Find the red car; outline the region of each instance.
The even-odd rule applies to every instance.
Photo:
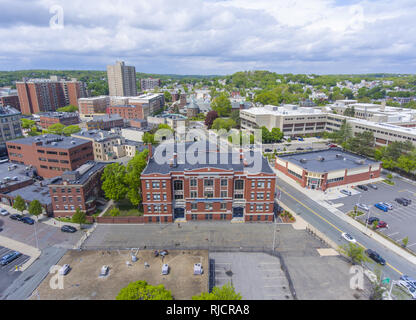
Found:
[[[388,228],[388,224],[387,223],[383,221],[379,221],[377,228],[379,229],[384,228]]]
[[[338,145],[331,144],[330,143],[329,148],[336,148],[337,146]]]

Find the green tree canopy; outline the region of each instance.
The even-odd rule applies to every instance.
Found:
[[[145,148],[141,153],[137,153],[133,159],[129,161],[127,165],[125,177],[125,182],[128,189],[127,193],[127,197],[132,205],[140,205],[142,201],[141,182],[141,173],[145,168],[147,164],[147,158],[149,154],[149,150]]]
[[[235,288],[229,283],[228,283],[221,287],[214,287],[211,293],[205,292],[201,293],[200,295],[194,296],[193,295],[192,300],[223,300],[227,301],[236,300],[241,300],[242,298],[241,294],[235,292]]]
[[[52,125],[46,130],[47,133],[61,135],[63,134],[65,127],[63,124],[59,123],[56,123]]]
[[[163,285],[154,286],[150,285],[145,281],[138,281],[130,283],[127,287],[120,290],[119,294],[117,295],[116,300],[173,300],[172,296],[171,291],[167,290]]]
[[[172,96],[169,91],[164,91],[164,97],[166,102],[171,102],[172,100]]]
[[[348,244],[341,246],[340,245],[339,251],[344,254],[348,256],[351,260],[353,264],[361,264],[365,262],[371,262],[371,261],[367,256],[363,247],[357,244],[352,243],[348,243]]]
[[[77,223],[81,226],[82,224],[86,222],[86,216],[85,212],[81,211],[78,207],[76,210],[76,211],[72,217],[72,222]]]
[[[70,135],[78,132],[81,131],[80,127],[77,125],[70,125],[64,128],[62,133],[66,136],[70,136]]]
[[[61,108],[59,108],[55,111],[60,112],[74,112],[78,111],[78,107],[77,107],[73,105],[69,105]]]
[[[230,101],[228,97],[223,93],[222,93],[217,97],[215,98],[211,105],[212,109],[217,112],[220,117],[228,117],[231,113],[232,106]]]
[[[232,119],[231,118],[227,119],[226,119],[219,118],[215,119],[211,128],[215,130],[216,130],[225,129],[223,130],[229,131],[231,128],[236,127],[236,122]]]
[[[28,210],[31,215],[38,216],[41,214],[42,214],[43,210],[41,203],[37,200],[32,200],[34,201],[30,202]]]
[[[24,118],[21,118],[21,120],[22,128],[26,129],[33,128],[31,127],[35,126],[35,121],[33,120],[28,119]]]
[[[104,192],[106,197],[115,201],[119,201],[125,198],[128,191],[128,187],[125,183],[126,172],[126,168],[121,164],[117,163],[113,163],[105,167],[104,171],[101,178],[102,182],[102,189]]]
[[[23,212],[26,208],[26,203],[23,198],[19,195],[15,198],[13,206],[13,208],[21,212]]]

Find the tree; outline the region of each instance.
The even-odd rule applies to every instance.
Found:
[[[222,287],[214,287],[211,293],[205,292],[204,292],[197,296],[193,296],[191,300],[229,300],[227,301],[234,300],[241,300],[242,298],[241,294],[235,292],[235,289],[229,282]]]
[[[344,254],[348,256],[351,260],[352,264],[361,264],[364,262],[368,262],[372,261],[366,256],[364,248],[357,244],[351,243],[349,243],[343,246],[340,246],[339,251]]]
[[[78,111],[78,107],[77,107],[73,105],[69,105],[61,108],[59,108],[55,111],[60,112],[74,112]]]
[[[240,114],[240,110],[233,110],[231,113],[230,118],[236,123],[236,127],[239,128],[240,128],[241,123]]]
[[[59,123],[56,123],[52,125],[45,131],[48,133],[53,134],[62,135],[65,127],[63,124]]]
[[[86,213],[82,211],[78,208],[77,207],[76,211],[72,217],[72,222],[77,223],[80,225],[80,229],[82,226],[82,224],[86,222]]]
[[[147,165],[147,159],[149,154],[149,150],[145,149],[140,153],[136,154],[135,156],[127,165],[125,177],[125,183],[128,189],[127,193],[127,197],[132,204],[137,206],[141,204],[142,200],[141,183],[141,174]]]
[[[21,119],[22,128],[24,129],[28,129],[33,127],[34,125],[35,127],[35,121],[33,120],[28,119],[24,118]]]
[[[26,208],[26,203],[23,198],[19,195],[15,198],[13,206],[13,208],[21,212],[23,212]]]
[[[403,239],[402,240],[403,247],[407,247],[409,240],[409,239],[410,238],[406,237]]]
[[[171,102],[172,100],[172,96],[169,91],[164,91],[164,97],[166,102]]]
[[[227,117],[230,115],[232,107],[231,103],[227,96],[223,93],[222,93],[217,97],[215,98],[211,105],[212,109],[217,112],[220,117]]]
[[[167,290],[163,285],[154,286],[150,285],[145,281],[137,281],[131,283],[126,287],[120,290],[119,294],[117,295],[116,300],[173,300],[173,295],[172,297],[171,291]]]
[[[355,117],[355,110],[354,106],[350,107],[347,107],[345,111],[344,112],[344,116]]]
[[[145,132],[143,135],[142,140],[144,144],[154,144],[155,142],[154,135],[149,132]]]
[[[212,129],[217,130],[223,129],[227,131],[236,126],[236,124],[234,120],[232,119],[228,119],[216,118],[212,126]]]
[[[280,128],[273,128],[271,132],[271,137],[273,141],[277,142],[282,140],[284,135],[281,131]]]
[[[105,167],[104,171],[102,175],[101,180],[103,181],[102,185],[102,189],[104,192],[106,197],[115,201],[119,201],[125,198],[128,191],[128,188],[125,183],[126,169],[124,166],[118,163],[114,163]]]
[[[28,210],[30,214],[35,216],[38,217],[41,213],[42,215],[43,209],[41,203],[37,200],[32,200],[34,201],[30,202]]]
[[[219,117],[217,112],[213,110],[209,112],[208,113],[205,119],[205,124],[209,130],[212,126],[214,121]]]
[[[81,131],[80,127],[77,125],[72,125],[65,127],[63,130],[63,134],[66,136],[70,136],[70,135],[78,132]]]

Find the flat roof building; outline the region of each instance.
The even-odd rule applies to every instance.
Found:
[[[300,183],[302,187],[324,191],[329,188],[354,183],[358,183],[380,177],[381,167],[381,163],[364,157],[347,152],[339,148],[330,148],[332,149],[278,156],[275,161],[275,167],[287,176]]]
[[[115,65],[107,65],[107,75],[108,79],[109,91],[110,96],[137,96],[137,87],[136,70],[134,66],[126,66],[123,61],[117,61]]]
[[[43,129],[47,129],[52,125],[59,123],[65,126],[74,125],[79,124],[80,122],[78,113],[74,112],[75,113],[65,112],[45,112],[47,113],[42,113],[38,114],[40,118],[40,125]]]
[[[21,123],[21,115],[20,111],[19,111],[14,108],[9,106],[0,107],[0,144],[3,145],[7,141],[15,139],[23,136],[22,132]]]

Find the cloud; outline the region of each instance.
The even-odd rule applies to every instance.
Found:
[[[415,72],[415,25],[416,3],[412,0],[397,0],[393,2],[385,0],[304,0],[226,0],[222,1],[208,0],[120,0],[116,1],[100,0],[0,0],[0,7],[6,10],[5,18],[0,21],[0,32],[2,39],[0,50],[0,70],[38,68],[75,69],[79,68],[104,70],[106,65],[120,58],[135,66],[138,71],[155,73],[206,74],[226,74],[241,70],[266,69],[277,72],[310,73]],[[64,29],[53,29],[48,26],[52,15],[48,10],[54,5],[61,5],[64,13]]]

